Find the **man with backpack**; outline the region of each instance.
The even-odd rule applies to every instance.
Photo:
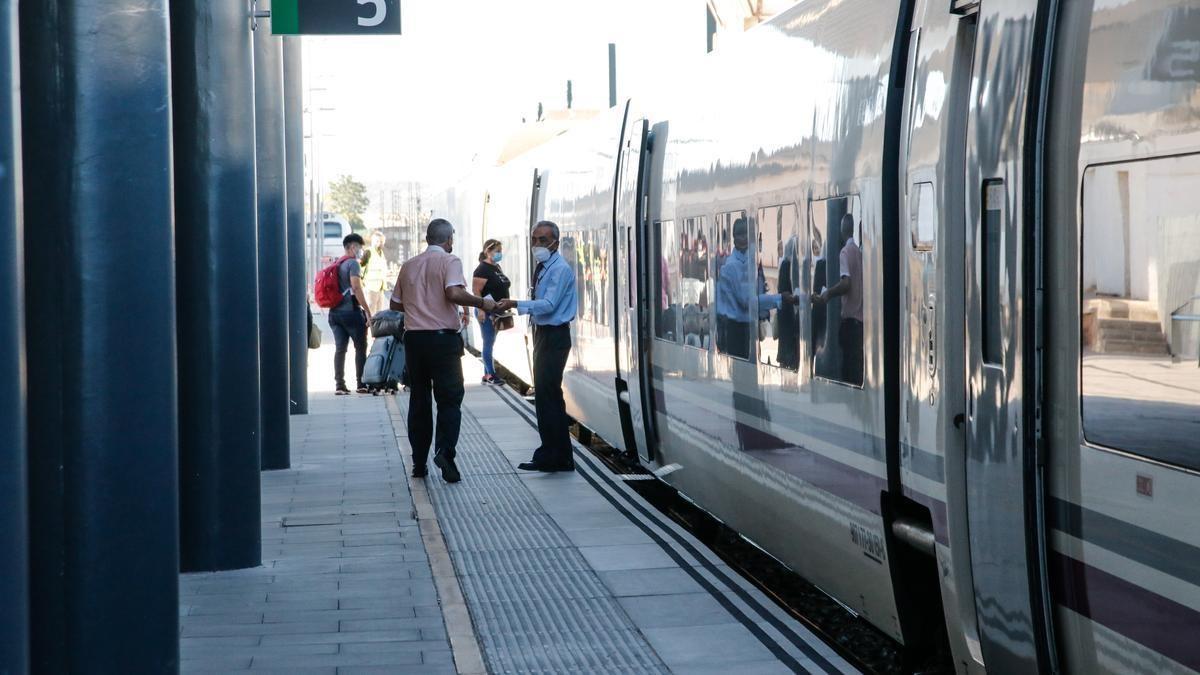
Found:
[[[367,327],[370,323],[371,315],[362,284],[362,271],[358,260],[365,246],[364,240],[359,234],[351,233],[343,239],[345,254],[332,265],[317,275],[315,295],[319,305],[328,309],[329,323],[335,337],[334,367],[335,371],[335,395],[350,395],[345,380],[345,362],[349,342],[353,340],[355,351],[355,363],[357,390],[361,395],[369,392],[362,379],[367,353]]]

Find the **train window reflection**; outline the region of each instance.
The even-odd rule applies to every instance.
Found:
[[[797,210],[794,205],[782,205],[759,209],[756,244],[758,276],[759,361],[797,371],[799,363],[800,344],[799,340],[800,324],[797,295],[799,284]]]
[[[707,350],[710,345],[708,286],[710,248],[707,236],[706,217],[692,217],[683,219],[682,230],[679,235],[680,249],[676,258],[678,262],[680,281],[677,301],[680,308],[680,317],[683,345]]]
[[[1200,470],[1200,193],[1194,188],[1200,180],[1200,156],[1193,155],[1087,168],[1083,181],[1081,324],[1081,403],[1085,439],[1090,443],[1120,449],[1168,463]]]
[[[655,334],[657,338],[673,342],[679,342],[679,322],[680,286],[679,279],[680,263],[679,246],[675,223],[671,221],[661,221],[656,223],[656,235],[654,243],[658,261],[653,270],[657,281],[655,297]]]
[[[983,207],[982,229],[980,241],[982,266],[980,285],[982,340],[982,354],[984,361],[990,364],[1002,364],[1004,328],[1007,324],[1006,319],[1007,278],[1006,259],[1006,209],[1007,195],[1004,180],[992,179],[983,182]]]
[[[575,267],[577,283],[578,318],[580,322],[606,324],[608,320],[607,312],[610,299],[606,293],[608,278],[608,261],[609,235],[607,230],[584,230],[564,235],[561,247],[565,259]]]
[[[935,214],[936,212],[935,195],[932,182],[915,183],[910,193],[911,199],[910,229],[913,249],[920,251],[930,251],[934,249],[936,230]]]
[[[838,197],[810,203],[810,242],[812,246],[812,309],[810,357],[814,376],[858,386],[863,384],[864,362],[864,316],[863,311],[864,285],[861,212],[858,197]]]
[[[714,262],[716,289],[717,348],[720,352],[736,358],[750,360],[751,346],[758,329],[757,311],[753,299],[757,283],[754,264],[749,250],[752,234],[745,210],[718,214],[716,218],[718,245]]]

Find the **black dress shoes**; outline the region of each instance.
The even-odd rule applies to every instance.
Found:
[[[452,458],[443,453],[439,453],[434,457],[434,462],[441,470],[443,479],[449,483],[455,483],[461,481],[461,475]]]
[[[560,465],[549,465],[531,461],[518,464],[518,469],[523,471],[554,472],[574,471],[574,466],[573,462],[568,464]]]
[[[415,467],[412,471],[411,476],[415,478],[425,478],[427,475],[427,469],[424,467]]]

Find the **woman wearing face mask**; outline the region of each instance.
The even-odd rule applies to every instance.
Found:
[[[509,297],[510,280],[504,275],[499,264],[503,257],[503,246],[498,240],[490,239],[485,242],[483,250],[479,256],[479,264],[473,275],[473,288],[474,294],[481,297],[490,296],[498,302]],[[482,355],[485,371],[482,383],[487,384],[495,384],[500,381],[496,378],[493,356],[493,349],[497,332],[491,316],[481,310],[476,311],[483,340]]]

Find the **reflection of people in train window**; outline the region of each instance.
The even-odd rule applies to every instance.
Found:
[[[753,280],[750,273],[748,247],[748,227],[745,218],[739,218],[733,225],[734,248],[719,269],[717,284],[717,335],[718,349],[732,356],[746,359],[750,358],[750,347],[752,336],[757,336],[756,327],[758,315],[752,315],[751,301],[753,295],[758,295],[758,313],[768,313],[773,309],[777,310],[786,299],[779,294],[763,293],[765,282],[760,271]],[[790,293],[785,301],[791,302]],[[751,286],[753,282],[757,288],[758,292]]]
[[[779,311],[778,317],[778,344],[777,361],[780,366],[794,370],[799,367],[799,341],[800,317],[796,307],[790,303],[784,303]],[[780,255],[780,262],[777,288],[781,295],[795,294],[796,278],[794,273],[796,257],[797,238],[793,236],[787,243]]]
[[[824,303],[835,297],[841,297],[841,322],[839,326],[839,345],[842,357],[841,380],[851,384],[861,385],[863,381],[863,287],[862,254],[854,239],[854,217],[847,213],[841,220],[840,234],[844,243],[839,254],[840,280],[834,285],[816,297],[819,302]]]
[[[574,266],[577,280],[576,289],[577,297],[578,317],[581,319],[585,318],[585,308],[584,301],[585,291],[584,276],[583,272],[585,263],[584,258],[586,254],[586,250],[585,245],[581,243],[577,245],[574,238],[564,237],[562,247],[570,250],[570,255],[563,254],[567,259]]]
[[[660,311],[666,311],[669,306],[669,275],[667,262],[665,257],[660,256],[660,277],[661,282],[660,297]]]
[[[596,262],[596,271],[594,275],[596,282],[594,287],[599,313],[599,321],[607,324],[609,304],[611,296],[607,292],[609,279],[608,274],[608,241],[602,241],[602,245],[598,250]]]
[[[812,242],[813,268],[813,281],[812,294],[814,301],[812,308],[811,325],[811,343],[810,359],[815,359],[818,352],[823,347],[826,334],[827,309],[824,303],[816,301],[817,297],[827,289],[827,268],[824,253],[824,245],[823,236],[819,230],[814,229]]]
[[[596,247],[593,238],[593,233],[588,232],[587,255],[583,259],[583,287],[587,289],[588,301],[587,315],[590,321],[596,322],[596,292],[595,277],[593,273],[593,262],[596,256]]]

